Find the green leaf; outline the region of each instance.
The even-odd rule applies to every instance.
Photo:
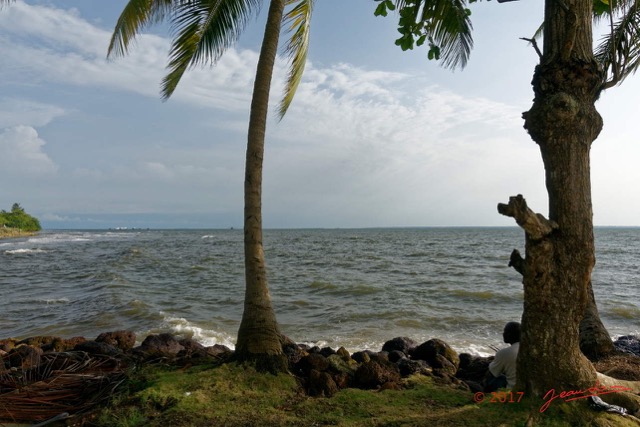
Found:
[[[387,15],[387,6],[385,2],[381,2],[376,8],[375,13],[374,11],[374,16],[381,16],[386,17]]]
[[[418,46],[422,46],[426,40],[427,36],[426,35],[422,35],[421,38],[420,36],[416,42],[417,47]]]

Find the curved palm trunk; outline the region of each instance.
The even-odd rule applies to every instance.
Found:
[[[524,114],[526,129],[540,148],[545,168],[546,185],[549,198],[549,221],[530,211],[521,197],[511,199],[509,205],[499,205],[500,213],[514,217],[526,232],[526,257],[523,262],[525,300],[522,321],[522,336],[518,359],[517,387],[529,395],[543,396],[549,390],[575,390],[593,386],[596,381],[596,371],[580,350],[578,329],[587,305],[590,277],[595,261],[590,180],[590,147],[602,128],[602,120],[594,106],[602,84],[602,76],[592,52],[592,0],[547,0],[545,8],[544,52],[532,80],[535,96],[532,109]]]
[[[255,361],[259,369],[271,371],[282,371],[287,369],[286,360],[283,356],[279,330],[268,289],[262,238],[262,222],[261,201],[263,156],[270,87],[277,51],[285,0],[271,0],[264,37],[258,63],[251,106],[246,157],[245,184],[244,240],[246,285],[243,316],[238,333],[235,355],[236,359],[243,361]]]

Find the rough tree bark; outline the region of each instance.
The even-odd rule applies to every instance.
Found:
[[[608,332],[600,319],[592,288],[591,282],[589,282],[587,291],[588,295],[587,304],[584,315],[579,325],[579,343],[582,353],[591,360],[595,361],[612,354],[616,352],[614,345]],[[521,274],[524,275],[524,260],[521,256],[518,250],[514,250],[511,255],[509,266],[512,267]]]
[[[263,41],[258,62],[251,107],[246,157],[245,182],[245,204],[244,239],[246,287],[242,320],[238,333],[235,354],[236,360],[256,362],[257,369],[266,371],[279,372],[288,370],[287,361],[282,350],[281,336],[269,294],[263,246],[261,198],[262,200],[262,173],[267,116],[269,100],[270,85],[277,51],[282,18],[285,5],[285,0],[271,0]]]
[[[596,371],[579,349],[579,327],[588,301],[588,287],[595,260],[590,179],[590,147],[602,128],[602,120],[594,105],[602,85],[603,75],[593,57],[592,38],[592,2],[588,0],[546,0],[545,7],[544,47],[540,64],[536,68],[532,83],[535,95],[532,108],[524,114],[525,126],[533,140],[539,145],[545,169],[545,179],[549,200],[549,220],[531,211],[521,196],[511,198],[509,204],[499,204],[499,212],[514,218],[525,231],[526,257],[522,261],[524,292],[524,307],[522,319],[522,336],[518,360],[517,387],[529,395],[543,396],[549,389],[574,390],[592,386],[596,383]]]

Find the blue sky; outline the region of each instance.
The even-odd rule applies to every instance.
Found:
[[[475,47],[468,67],[462,71],[447,71],[426,59],[426,49],[403,53],[395,44],[395,18],[374,18],[375,3],[370,0],[320,0],[315,7],[309,60],[302,83],[288,115],[279,123],[273,113],[268,124],[264,173],[263,203],[265,227],[477,226],[513,225],[512,219],[499,216],[495,206],[516,194],[523,194],[533,209],[546,215],[547,207],[543,168],[538,149],[522,128],[521,112],[529,110],[533,96],[530,83],[537,57],[533,49],[518,38],[530,36],[542,20],[542,2],[480,3],[472,4]],[[166,227],[242,227],[244,159],[249,103],[266,8],[216,66],[192,69],[168,102],[161,102],[158,89],[164,72],[169,41],[165,27],[154,28],[139,38],[128,57],[107,62],[106,53],[111,31],[126,0],[26,0],[0,10],[0,196],[0,208],[9,209],[15,201],[40,218],[45,228]],[[634,187],[640,180],[638,133],[632,122],[638,111],[639,79],[632,77],[621,86],[605,92],[597,105],[606,125],[592,149],[592,183],[596,225],[640,225],[640,200]],[[287,64],[279,60],[272,88],[272,106],[280,99]]]

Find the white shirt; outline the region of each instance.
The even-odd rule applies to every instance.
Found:
[[[514,388],[516,380],[516,361],[519,347],[519,343],[515,343],[508,347],[500,350],[496,352],[495,359],[489,364],[489,369],[493,376],[497,377],[501,375],[505,375],[507,382],[507,388]]]

